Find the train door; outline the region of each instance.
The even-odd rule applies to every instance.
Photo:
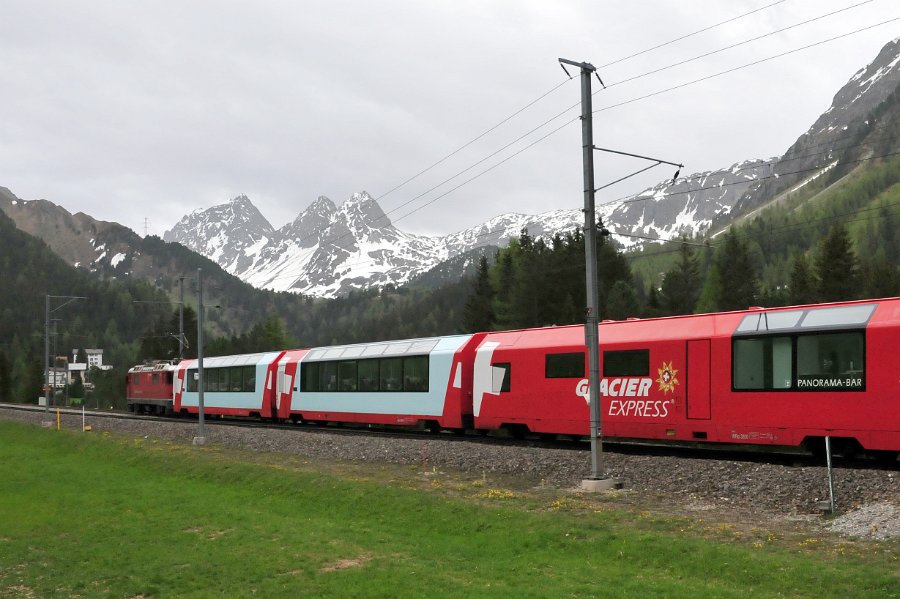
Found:
[[[710,339],[701,339],[699,340],[688,340],[687,345],[687,419],[711,419],[711,414],[710,372],[711,368]]]
[[[276,381],[275,402],[275,406],[273,414],[277,417],[281,415],[281,405],[283,395],[290,392],[289,384],[286,377],[287,359],[282,359],[279,363]]]

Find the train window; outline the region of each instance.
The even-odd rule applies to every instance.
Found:
[[[187,370],[186,374],[187,392],[198,392],[198,381],[197,376],[198,372],[196,369]]]
[[[243,388],[242,378],[243,376],[243,368],[239,366],[229,367],[229,391],[234,392],[241,392]]]
[[[304,392],[313,392],[320,391],[320,375],[319,371],[322,363],[314,362],[312,363],[303,363],[301,366],[301,387]]]
[[[243,370],[242,383],[241,389],[245,392],[255,392],[255,379],[256,371],[255,367],[251,365],[242,367]]]
[[[303,363],[301,367],[301,386],[304,392],[337,391],[341,392],[404,391],[420,392],[429,390],[429,356],[409,356],[407,357]]]
[[[338,362],[338,391],[356,391],[358,383],[357,376],[357,362],[354,360]]]
[[[153,373],[155,374],[152,374],[151,381],[153,385],[155,385],[159,384],[159,376],[157,373]]]
[[[570,353],[547,354],[545,358],[545,378],[580,378],[584,377],[585,369],[585,356],[584,352],[574,352]]]
[[[865,354],[864,333],[860,331],[739,339],[733,341],[733,363],[732,382],[734,390],[775,390],[794,389],[802,391],[853,391],[865,389]]]
[[[814,309],[809,310],[801,325],[804,328],[843,326],[863,325],[868,322],[877,305],[875,304],[862,304],[864,305],[844,306]]]
[[[140,384],[140,374],[138,373],[133,373],[132,378],[132,382],[135,386]]]
[[[496,363],[492,365],[492,393],[498,393],[509,392],[511,388],[511,363]]]
[[[403,358],[403,385],[404,391],[410,391],[417,392],[428,391],[429,387],[428,356],[412,356]]]
[[[329,392],[337,390],[337,379],[338,375],[337,368],[337,362],[323,362],[320,364],[319,375],[319,391],[327,391]]]
[[[864,349],[864,336],[862,332],[845,332],[828,334],[804,335],[797,338],[797,363],[798,375],[797,385],[799,390],[863,390],[865,386]]]
[[[379,360],[373,359],[363,360],[358,362],[358,378],[359,380],[358,387],[360,391],[378,391],[379,379]]]
[[[217,382],[216,374],[209,368],[205,368],[203,371],[203,385],[204,391],[209,391],[213,389],[210,382],[217,387]]]
[[[398,391],[402,390],[403,374],[403,358],[385,358],[380,361],[380,382],[379,389],[382,391]]]
[[[733,347],[733,366],[732,381],[735,390],[758,390],[791,389],[793,377],[792,342],[791,336],[747,339],[735,339]]]
[[[735,332],[759,332],[781,330],[794,328],[800,320],[804,313],[804,310],[790,310],[792,311],[769,312],[763,312],[746,315]]]
[[[649,349],[640,349],[642,350],[603,351],[603,377],[618,377],[649,376],[650,368]]]

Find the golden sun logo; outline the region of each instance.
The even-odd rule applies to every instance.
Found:
[[[666,393],[670,392],[674,393],[675,387],[678,383],[676,376],[678,374],[678,370],[674,369],[671,361],[668,363],[663,362],[662,368],[658,368],[659,377],[655,380],[659,385],[658,389]]]

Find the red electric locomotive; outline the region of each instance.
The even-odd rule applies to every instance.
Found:
[[[126,378],[126,399],[128,407],[132,412],[164,415],[172,413],[173,401],[173,383],[176,366],[169,362],[154,362],[136,366],[130,369]]]

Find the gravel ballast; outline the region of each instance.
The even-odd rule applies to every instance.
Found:
[[[398,437],[354,432],[347,433],[308,429],[301,426],[289,429],[250,428],[216,423],[205,426],[207,444],[268,452],[279,452],[341,462],[367,462],[408,465],[517,479],[525,486],[547,485],[564,489],[576,488],[591,469],[591,452],[580,449],[562,449],[451,439],[446,435]],[[755,515],[754,519],[773,517],[810,517],[821,513],[822,502],[829,499],[827,471],[824,466],[794,466],[767,462],[607,452],[602,455],[602,470],[623,483],[623,490],[713,509],[729,509]],[[844,535],[877,539],[900,538],[900,473],[895,469],[834,468],[834,491],[840,516],[831,521],[832,529]],[[197,433],[197,421],[145,420],[102,417],[87,413],[87,422],[93,430],[152,438],[190,444]],[[29,412],[0,407],[0,419],[41,424],[43,412]],[[81,414],[61,416],[63,427],[81,429]]]

